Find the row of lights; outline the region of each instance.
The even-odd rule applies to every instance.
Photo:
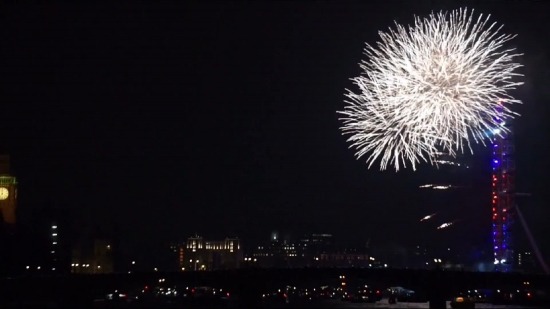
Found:
[[[31,268],[31,266],[27,265],[25,268],[25,269],[30,270]],[[41,270],[42,267],[41,266],[37,266],[36,269],[37,270]],[[52,271],[54,271],[57,269],[54,267],[53,266]]]
[[[71,267],[79,267],[79,266],[84,268],[88,268],[92,266],[89,264],[85,264],[73,263],[72,262]],[[99,265],[98,264],[97,269],[101,269],[101,266]]]
[[[57,225],[52,225],[51,227],[52,231],[52,235],[51,233],[52,239],[52,246],[58,245],[57,244],[57,235],[58,237],[57,230]],[[56,253],[55,248],[56,247],[52,247],[51,254],[55,254]]]

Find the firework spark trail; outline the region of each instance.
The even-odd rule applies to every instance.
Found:
[[[444,229],[449,227],[453,225],[455,223],[453,222],[446,222],[448,223],[444,223],[437,227],[437,229]]]
[[[424,216],[424,217],[420,219],[420,222],[428,220],[432,218],[436,215],[436,213],[432,213],[432,214]]]
[[[516,36],[499,33],[503,27],[488,23],[490,16],[479,15],[476,19],[472,10],[460,9],[449,13],[443,12],[424,18],[416,17],[412,26],[405,27],[396,23],[395,28],[379,33],[380,41],[374,46],[367,44],[364,52],[368,59],[360,63],[363,74],[351,80],[359,89],[358,94],[346,88],[346,105],[343,111],[339,111],[343,123],[342,132],[349,135],[350,148],[356,148],[357,159],[366,155],[369,168],[380,158],[380,170],[385,170],[389,163],[397,170],[410,164],[414,170],[421,161],[437,165],[437,155],[442,152],[454,157],[468,148],[472,153],[471,142],[484,144],[492,137],[485,132],[492,132],[499,128],[503,134],[508,130],[497,121],[497,106],[500,106],[499,117],[505,120],[519,115],[506,106],[522,103],[507,93],[523,82],[512,81],[521,74],[513,72],[522,65],[513,61],[518,55],[513,48],[505,49],[504,44]]]

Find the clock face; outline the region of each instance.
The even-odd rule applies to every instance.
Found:
[[[8,198],[9,194],[9,190],[8,189],[4,187],[0,187],[0,200],[4,200]]]

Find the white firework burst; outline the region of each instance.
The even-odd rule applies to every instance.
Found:
[[[385,170],[388,164],[394,165],[396,171],[410,163],[414,170],[421,161],[437,164],[437,156],[442,152],[453,157],[467,147],[472,153],[471,142],[486,144],[493,136],[494,132],[506,133],[506,128],[501,123],[517,114],[508,107],[522,102],[510,96],[509,91],[523,83],[513,80],[521,74],[515,72],[521,65],[513,60],[520,54],[504,45],[516,35],[500,34],[502,27],[489,22],[490,15],[474,17],[474,10],[460,9],[456,11],[433,13],[426,18],[415,17],[414,24],[406,27],[397,24],[387,32],[379,32],[380,40],[374,47],[367,43],[364,52],[368,59],[359,63],[363,73],[351,81],[360,88],[358,94],[347,89],[344,111],[339,111],[343,124],[342,133],[351,135],[348,139],[358,158],[368,154],[367,161],[369,168],[380,158],[380,169]]]

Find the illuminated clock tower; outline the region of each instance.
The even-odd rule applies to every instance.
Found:
[[[3,220],[0,224],[7,224],[8,226],[12,226],[16,224],[16,216],[17,194],[17,182],[14,176],[10,175],[9,168],[9,155],[0,155],[0,213]]]

